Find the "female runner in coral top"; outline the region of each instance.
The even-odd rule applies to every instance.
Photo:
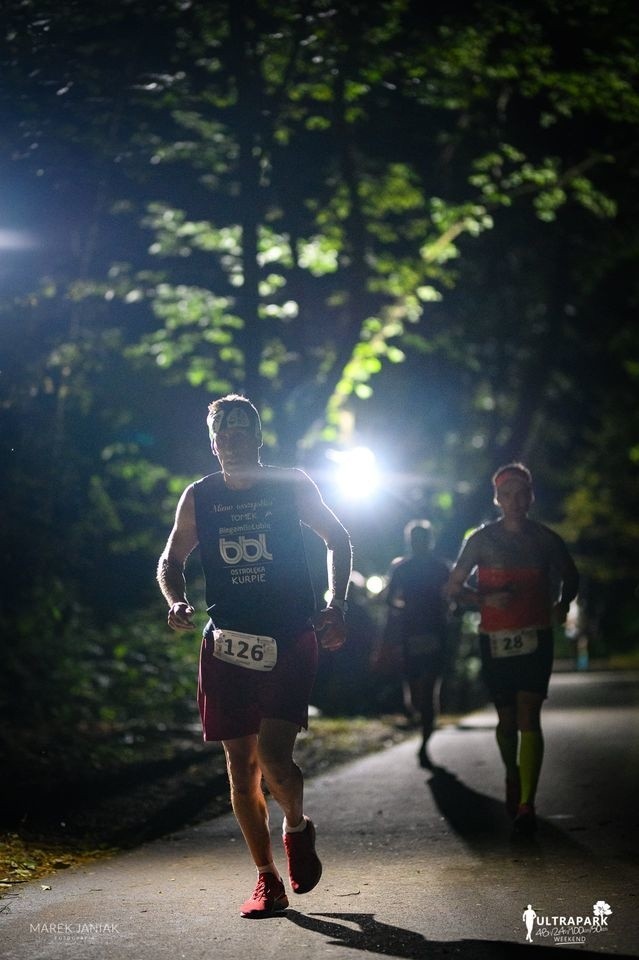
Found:
[[[499,468],[493,477],[494,499],[503,514],[501,518],[478,529],[465,542],[450,577],[447,589],[449,596],[461,605],[478,606],[480,611],[480,647],[483,677],[498,714],[496,738],[506,771],[506,804],[517,832],[531,834],[536,828],[534,802],[543,756],[543,738],[541,728],[541,708],[547,693],[553,658],[553,624],[564,623],[571,600],[577,595],[579,576],[573,561],[562,539],[547,527],[528,518],[528,512],[534,498],[531,474],[523,464],[512,463]],[[468,579],[476,570],[476,586],[469,586]]]

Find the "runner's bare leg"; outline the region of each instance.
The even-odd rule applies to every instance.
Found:
[[[269,828],[269,817],[267,804],[261,787],[262,773],[258,762],[257,735],[251,735],[222,742],[226,755],[233,810],[254,862],[257,867],[272,863],[273,857]]]
[[[296,738],[299,731],[298,725],[285,720],[273,719],[262,719],[257,748],[259,763],[266,783],[271,794],[283,811],[289,826],[294,827],[301,822],[303,815],[303,774],[293,759],[293,752]]]

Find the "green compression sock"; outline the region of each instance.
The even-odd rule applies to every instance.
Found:
[[[513,735],[506,735],[501,731],[499,726],[496,727],[496,738],[499,750],[506,769],[506,774],[509,779],[514,779],[517,775],[518,771],[517,766],[517,734]]]
[[[520,743],[519,762],[521,788],[520,803],[533,803],[543,759],[544,747],[543,735],[541,731],[522,731]]]

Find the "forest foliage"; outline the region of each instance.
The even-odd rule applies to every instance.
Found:
[[[449,557],[466,529],[489,515],[489,476],[499,463],[522,457],[535,472],[540,514],[564,534],[581,565],[589,628],[601,651],[634,649],[637,638],[637,508],[639,335],[637,331],[637,160],[639,11],[626,0],[449,3],[259,0],[198,4],[177,0],[83,4],[10,0],[5,20],[0,99],[5,218],[0,308],[3,543],[3,705],[14,726],[40,734],[136,722],[180,723],[192,715],[193,643],[167,634],[153,570],[184,484],[213,469],[203,420],[210,398],[230,390],[245,391],[263,411],[267,461],[300,464],[322,481],[327,449],[377,443],[392,464],[386,524],[352,515],[356,560],[366,572],[383,571],[396,551],[403,522],[417,513],[432,516]]]

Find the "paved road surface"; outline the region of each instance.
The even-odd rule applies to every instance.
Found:
[[[255,878],[233,818],[226,816],[172,835],[115,858],[54,874],[49,880],[30,884],[0,903],[0,957],[15,960],[215,960],[335,960],[391,958],[548,958],[570,950],[590,958],[604,954],[639,956],[639,871],[636,842],[639,835],[639,674],[555,675],[545,718],[547,758],[538,800],[542,826],[535,841],[513,841],[502,805],[502,778],[494,741],[494,715],[490,709],[470,715],[458,726],[439,731],[432,740],[433,772],[417,768],[415,739],[342,768],[307,783],[307,809],[316,821],[325,874],[317,889],[304,897],[291,897],[291,907],[284,916],[258,921],[240,919],[236,908],[251,891]],[[593,905],[602,900],[612,909],[600,933],[593,930]],[[525,944],[526,928],[521,916],[529,903],[538,914],[532,944]],[[556,944],[555,937],[581,936],[584,942]],[[273,812],[273,833],[281,827]]]

